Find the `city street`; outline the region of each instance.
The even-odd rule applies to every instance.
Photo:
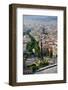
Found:
[[[56,66],[43,70],[37,72],[34,74],[39,74],[50,73],[57,73],[57,66]]]
[[[40,74],[53,73],[57,73],[57,58],[53,58],[55,57],[52,58],[47,61],[49,61],[49,65],[39,68],[34,74]],[[27,59],[25,65],[27,65],[25,66],[30,65],[36,62],[36,57],[34,58],[29,58]],[[24,73],[28,74],[27,73],[31,74],[32,73],[32,69],[26,68],[24,69]]]

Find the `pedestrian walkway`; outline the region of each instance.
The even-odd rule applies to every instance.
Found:
[[[40,70],[35,73],[36,74],[44,74],[53,73],[57,73],[57,66],[55,66],[45,69]]]

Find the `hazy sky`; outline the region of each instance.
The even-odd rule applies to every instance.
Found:
[[[31,20],[36,21],[43,21],[47,22],[52,21],[57,21],[57,16],[46,16],[34,15],[24,15],[24,21],[31,21],[29,20],[33,21]]]

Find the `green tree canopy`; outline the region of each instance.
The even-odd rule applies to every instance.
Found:
[[[33,53],[33,49],[35,49],[35,55],[39,56],[40,55],[40,51],[39,42],[35,40],[35,38],[33,36],[32,37],[30,33],[27,33],[29,36],[31,40],[31,41],[27,43],[26,49],[31,53]]]

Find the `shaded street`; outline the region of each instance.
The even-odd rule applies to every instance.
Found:
[[[57,66],[55,66],[50,68],[40,71],[39,71],[34,74],[38,74],[49,73],[57,73]]]

